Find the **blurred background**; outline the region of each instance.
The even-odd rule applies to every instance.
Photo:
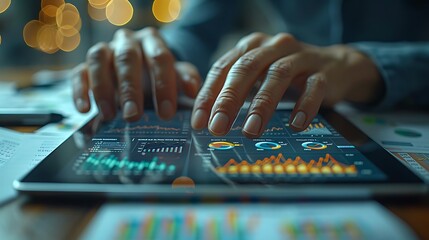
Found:
[[[63,69],[73,67],[84,60],[88,49],[97,42],[111,40],[115,31],[120,28],[126,28],[136,30],[149,26],[161,27],[179,20],[188,2],[193,0],[0,0],[0,69],[1,77],[7,75],[5,69],[17,68],[48,69]],[[241,1],[240,12],[246,14],[241,16],[238,24],[239,30],[225,37],[220,44],[220,50],[213,56],[213,60],[222,53],[222,49],[228,49],[235,44],[239,37],[250,32],[249,26],[255,31],[263,31],[270,34],[276,31],[269,26],[276,26],[269,19],[273,10],[265,8],[266,4],[258,0]]]
[[[84,60],[87,50],[95,43],[101,41],[109,41],[116,30],[122,27],[135,30],[148,26],[155,26],[160,27],[165,24],[175,21],[179,18],[186,0],[29,0],[0,0],[0,69],[15,67],[22,67],[47,68],[54,66],[64,68],[71,67]]]

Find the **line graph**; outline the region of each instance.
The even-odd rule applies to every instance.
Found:
[[[168,164],[162,161],[156,156],[151,159],[146,160],[136,161],[130,160],[127,156],[120,159],[114,155],[104,155],[90,154],[87,158],[80,161],[76,164],[75,169],[78,171],[90,172],[105,171],[123,170],[134,171],[149,171],[154,172],[171,174],[176,170],[176,166],[172,164]]]
[[[333,134],[331,132],[323,123],[319,122],[317,123],[312,123],[303,131],[299,133],[302,135],[329,135]]]
[[[244,175],[253,174],[274,174],[278,175],[291,174],[301,174],[305,175],[312,174],[352,174],[354,175],[358,173],[355,165],[350,165],[344,164],[338,161],[331,155],[327,154],[323,157],[321,157],[317,160],[312,159],[308,162],[304,160],[299,156],[295,157],[294,159],[290,158],[285,158],[282,153],[277,155],[273,155],[251,162],[244,160],[238,161],[232,158],[224,165],[215,168],[216,172],[222,174],[240,174]]]

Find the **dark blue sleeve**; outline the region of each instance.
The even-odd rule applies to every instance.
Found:
[[[407,42],[397,43],[360,42],[351,44],[351,46],[359,50],[371,58],[376,65],[384,81],[385,87],[385,95],[375,108],[378,109],[390,109],[396,106],[401,105],[429,108],[429,42],[411,43]]]
[[[218,45],[219,42],[223,36],[234,29],[239,12],[238,5],[238,1],[220,0],[192,0],[186,2],[188,4],[181,15],[179,20],[161,29],[161,32],[167,44],[175,54],[177,58],[183,61],[187,61],[193,63],[204,77],[209,68],[209,62]]]

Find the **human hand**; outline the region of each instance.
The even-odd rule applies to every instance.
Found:
[[[195,101],[191,122],[193,129],[201,129],[208,126],[209,131],[213,134],[219,136],[227,134],[241,107],[258,79],[263,79],[259,88],[250,105],[242,131],[245,136],[251,138],[260,137],[278,104],[287,90],[292,88],[298,91],[300,95],[291,114],[290,127],[296,131],[305,130],[317,113],[321,105],[331,106],[340,101],[345,100],[362,103],[369,103],[377,99],[377,95],[382,86],[381,79],[374,63],[365,55],[350,47],[343,45],[335,45],[327,47],[317,47],[300,42],[290,35],[282,33],[272,36],[259,33],[253,33],[239,41],[235,48],[229,51],[215,62],[208,74],[206,80]]]
[[[156,111],[162,119],[170,119],[176,113],[178,92],[183,92],[187,97],[195,98],[201,83],[201,79],[197,70],[192,64],[185,62],[177,62],[156,29],[149,27],[136,32],[123,29],[117,31],[112,42],[108,43],[98,43],[88,51],[86,62],[76,66],[72,74],[73,82],[73,97],[76,108],[81,112],[87,112],[91,109],[88,92],[92,91],[99,110],[104,120],[111,120],[116,114],[118,107],[122,109],[124,120],[135,121],[141,117],[145,100],[152,97]]]

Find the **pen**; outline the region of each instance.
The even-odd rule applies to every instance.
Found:
[[[47,112],[43,113],[39,112],[15,112],[5,113],[0,111],[0,126],[41,126],[45,125],[49,123],[56,123],[62,121],[65,117],[58,113],[53,113]]]

